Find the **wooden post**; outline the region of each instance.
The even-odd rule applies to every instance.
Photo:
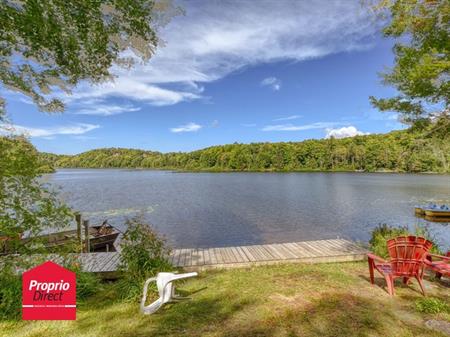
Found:
[[[77,212],[76,214],[75,212],[75,218],[77,225],[77,242],[78,246],[82,251],[82,245],[81,228],[81,214]]]
[[[89,220],[85,220],[84,219],[83,224],[85,231],[85,252],[88,253],[90,252],[90,242],[89,225]]]

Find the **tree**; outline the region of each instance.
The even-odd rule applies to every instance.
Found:
[[[400,113],[405,123],[418,125],[425,124],[434,119],[449,119],[449,107],[450,85],[449,81],[450,59],[450,1],[444,0],[377,0],[376,10],[390,14],[390,21],[383,31],[385,36],[401,39],[394,45],[395,62],[394,66],[389,72],[382,74],[385,84],[393,86],[398,90],[399,95],[391,98],[380,98],[370,97],[371,103],[382,111],[395,111]]]
[[[162,13],[178,13],[169,0],[158,2],[151,0],[112,0],[102,1],[28,0],[20,1],[6,0],[0,2],[0,81],[4,87],[28,96],[43,111],[64,111],[64,105],[61,99],[48,96],[57,90],[69,93],[76,84],[84,80],[95,83],[111,79],[110,67],[114,64],[127,67],[132,66],[136,58],[124,56],[124,51],[131,50],[138,59],[146,61],[151,57],[159,41],[155,32],[157,26],[164,23],[169,16]],[[0,112],[4,116],[5,100],[0,96]]]
[[[387,134],[367,135],[338,139],[307,140],[302,142],[234,144],[215,146],[193,152],[161,153],[133,149],[115,148],[93,150],[76,155],[54,155],[46,153],[39,155],[48,166],[97,168],[108,167],[151,168],[193,170],[241,171],[340,170],[357,170],[376,171],[376,170],[449,172],[450,154],[450,131],[438,137],[436,132],[430,133],[431,128],[440,127],[438,122],[422,130],[410,130],[394,131]],[[413,152],[417,165],[412,166],[407,164]]]
[[[1,245],[7,244],[9,249],[22,253],[28,253],[41,251],[42,245],[37,244],[38,236],[43,230],[51,228],[55,229],[64,227],[70,224],[72,217],[69,209],[59,200],[54,192],[40,180],[36,179],[41,173],[42,164],[37,151],[30,142],[23,137],[9,136],[11,137],[0,137],[0,184],[0,236],[4,240],[0,240]],[[27,242],[20,239],[25,234],[28,238]],[[7,247],[0,246],[0,252]]]
[[[112,79],[111,66],[114,64],[119,66],[130,67],[138,60],[146,61],[150,59],[159,41],[156,35],[156,28],[173,15],[178,14],[178,9],[172,6],[171,0],[114,0],[96,1],[92,0],[76,1],[52,0],[0,0],[0,82],[3,87],[26,95],[43,111],[64,111],[64,103],[57,97],[60,92],[70,93],[74,86],[83,81],[96,83]],[[2,136],[10,134],[9,130],[0,124],[0,236],[9,240],[19,248],[27,249],[33,245],[23,245],[19,239],[21,235],[35,236],[47,227],[58,228],[70,224],[70,211],[47,186],[37,179],[43,168],[36,149],[24,137]],[[5,116],[5,100],[0,96],[0,123]],[[97,161],[108,166],[114,166],[119,158],[108,157],[112,163]],[[130,164],[136,165],[137,161]]]

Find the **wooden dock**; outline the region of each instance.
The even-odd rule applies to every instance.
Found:
[[[323,240],[287,243],[242,246],[214,248],[197,248],[175,249],[169,257],[170,262],[175,266],[190,271],[196,271],[217,268],[229,268],[284,263],[315,263],[338,262],[357,261],[365,259],[367,251],[353,242],[342,239],[335,239],[331,240]],[[120,252],[98,253],[80,254],[81,265],[86,272],[99,273],[107,277],[117,270],[120,260]]]

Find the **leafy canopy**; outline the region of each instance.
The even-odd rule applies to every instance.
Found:
[[[51,166],[59,167],[112,168],[143,168],[220,171],[341,171],[361,171],[434,172],[450,172],[450,130],[443,129],[446,133],[442,132],[441,137],[429,137],[425,135],[434,127],[437,123],[419,131],[410,129],[383,134],[375,134],[338,139],[306,140],[301,142],[234,144],[215,146],[191,152],[162,153],[135,149],[111,148],[93,150],[76,155],[58,155],[47,153],[40,153],[40,157]]]
[[[12,251],[20,253],[36,253],[45,250],[38,237],[42,230],[63,228],[69,225],[72,219],[70,210],[44,182],[37,178],[42,171],[43,165],[37,151],[29,141],[22,137],[0,137],[0,254],[4,251]],[[21,240],[23,236],[28,237],[27,241]]]
[[[370,97],[371,103],[382,111],[395,111],[401,114],[404,122],[411,124],[422,123],[434,119],[435,117],[448,118],[450,87],[449,80],[450,58],[449,54],[450,48],[450,0],[378,0],[375,8],[390,15],[390,21],[383,31],[385,36],[396,38],[400,41],[394,45],[395,64],[389,72],[382,74],[385,84],[394,86],[400,94],[391,98],[380,98]]]
[[[151,0],[112,0],[102,1],[90,0],[76,1],[54,0],[28,0],[20,1],[6,0],[0,2],[0,82],[8,89],[27,95],[43,111],[64,111],[64,105],[62,100],[48,96],[56,90],[68,93],[80,81],[85,80],[95,83],[111,79],[110,67],[113,63],[122,66],[132,66],[136,59],[147,60],[151,57],[158,43],[155,27],[165,19],[162,14],[172,8],[170,1],[158,2]],[[4,114],[5,100],[0,96],[0,113]],[[126,58],[123,52],[129,50],[135,54]]]

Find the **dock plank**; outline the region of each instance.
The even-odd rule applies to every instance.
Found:
[[[215,254],[214,248],[212,248],[208,249],[208,250],[211,261],[211,264],[214,265],[215,265],[219,263],[216,257],[216,252]]]
[[[314,241],[312,242],[308,242],[307,244],[320,251],[327,256],[330,256],[335,255],[336,251],[330,248],[325,242]]]
[[[244,246],[240,247],[241,249],[247,257],[251,262],[256,262],[257,260],[258,259],[254,256],[253,255],[250,251],[247,246]]]
[[[212,264],[210,254],[209,255],[209,250],[207,249],[202,249],[204,258],[204,265],[208,265]]]
[[[335,240],[326,240],[325,244],[336,252],[345,253],[351,252],[355,249],[349,249],[348,247],[341,243],[337,243],[333,241]]]
[[[221,252],[224,259],[225,263],[230,263],[237,262],[233,254],[232,253],[230,248],[221,248]]]
[[[185,268],[187,270],[199,270],[213,268],[224,268],[286,262],[306,262],[310,263],[364,260],[367,251],[354,242],[343,239],[322,240],[282,243],[211,248],[188,248],[176,249],[167,257],[174,266]],[[120,263],[120,252],[101,252],[97,253],[87,253],[75,254],[78,258],[84,271],[103,274],[108,274],[116,272]]]
[[[194,249],[186,249],[185,256],[185,264],[184,266],[188,267],[193,265],[193,253]]]
[[[204,265],[203,250],[201,249],[197,249],[193,250],[191,255],[192,263],[191,265],[195,266],[200,265]]]
[[[327,254],[316,247],[306,242],[298,242],[297,245],[303,247],[312,254],[314,255],[312,256],[326,256]]]
[[[285,243],[277,245],[277,249],[281,252],[282,252],[286,259],[300,258],[305,256],[304,251],[292,243]]]
[[[298,252],[298,256],[302,258],[308,258],[316,256],[304,247],[300,245],[296,242],[297,243],[293,243],[289,244],[293,247],[294,250]]]
[[[103,267],[105,271],[113,271],[117,270],[117,267],[120,263],[120,254],[118,253],[116,254],[111,254],[112,256],[110,260],[105,263],[104,267]]]
[[[185,249],[179,249],[179,260],[178,258],[177,266],[182,267],[184,266],[185,260]]]

